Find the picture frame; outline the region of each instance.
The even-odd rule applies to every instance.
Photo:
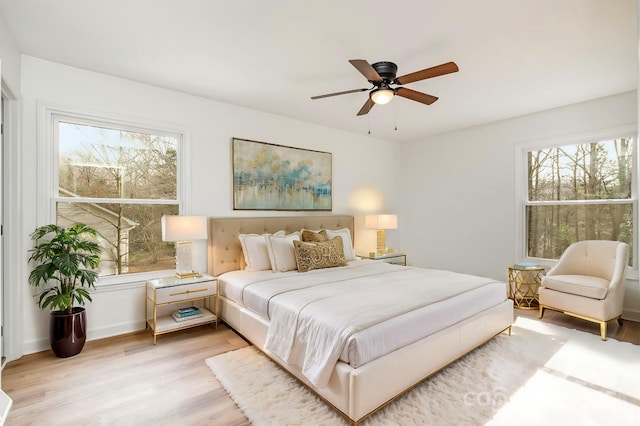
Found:
[[[318,151],[232,137],[233,210],[272,210],[295,211],[332,211],[332,154],[328,152]]]

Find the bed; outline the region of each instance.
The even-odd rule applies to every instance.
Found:
[[[239,236],[271,234],[281,231],[287,236],[301,230],[334,230],[346,244],[351,243],[354,233],[354,216],[332,215],[253,218],[209,218],[208,272],[218,278],[220,291],[219,304],[220,318],[356,425],[366,417],[426,378],[510,327],[513,320],[513,302],[506,298],[506,284],[485,278],[443,271],[401,266],[358,259],[344,246],[346,263],[342,266],[300,272],[289,267],[277,272],[245,265]],[[359,306],[359,300],[367,300],[367,306]],[[418,306],[410,305],[408,300],[419,301]],[[276,261],[270,251],[271,265]]]

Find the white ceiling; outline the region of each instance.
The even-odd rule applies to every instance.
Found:
[[[637,59],[636,0],[249,0],[0,0],[0,11],[24,54],[314,123],[355,132],[372,134],[387,140],[404,141],[632,90],[637,86]],[[450,61],[457,62],[460,72],[409,84],[409,88],[437,96],[441,99],[429,106],[398,97],[386,106],[376,106],[368,116],[355,116],[366,100],[366,92],[314,100],[310,96],[370,86],[362,75],[348,63],[349,59],[396,62],[399,76]]]

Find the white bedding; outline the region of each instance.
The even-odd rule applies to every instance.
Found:
[[[346,267],[317,270],[304,273],[294,271],[283,273],[234,271],[219,276],[221,294],[250,309],[271,323],[265,348],[286,361],[301,367],[306,377],[317,387],[324,387],[338,358],[355,367],[422,338],[506,300],[506,285],[490,279],[444,271],[405,267],[366,260],[351,261]]]

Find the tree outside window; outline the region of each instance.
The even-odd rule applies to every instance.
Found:
[[[633,175],[635,139],[631,137],[622,138],[532,151],[528,151],[528,200],[526,204],[527,256],[535,258],[557,259],[571,243],[583,240],[611,240],[627,242],[633,250],[636,204]],[[630,267],[633,262],[633,256],[630,256]]]
[[[160,132],[132,130],[115,126],[64,119],[57,119],[58,163],[58,193],[56,199],[56,223],[61,226],[67,226],[80,221],[98,230],[103,251],[100,274],[104,276],[172,269],[175,255],[173,244],[163,242],[161,238],[161,217],[166,214],[179,214],[177,157],[181,135],[168,135]]]

